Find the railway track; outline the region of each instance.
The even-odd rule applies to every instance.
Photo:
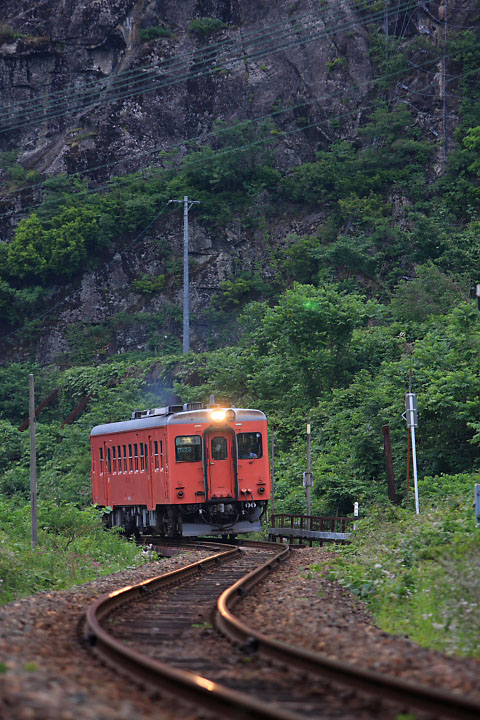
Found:
[[[202,543],[214,553],[207,558],[181,569],[104,596],[88,609],[86,617],[86,637],[89,644],[101,658],[117,670],[134,675],[150,688],[162,688],[168,692],[202,705],[224,717],[247,718],[262,720],[295,720],[306,717],[350,717],[394,716],[403,709],[417,708],[439,717],[451,717],[471,719],[480,717],[480,703],[448,693],[359,668],[268,638],[240,621],[233,612],[236,603],[289,554],[288,548],[277,544],[246,542],[240,547]],[[354,699],[353,707],[339,711],[340,687],[347,685],[348,691],[343,693],[347,705]],[[394,702],[389,710],[378,706],[378,698]],[[220,641],[212,625],[235,644]],[[266,663],[266,658],[275,664],[271,667]]]

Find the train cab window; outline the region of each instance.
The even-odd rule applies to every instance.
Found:
[[[237,435],[238,451],[238,455],[239,459],[259,458],[263,456],[262,437],[261,433],[255,432],[250,432],[248,433],[240,433]]]
[[[104,455],[103,448],[99,448],[99,463],[100,475],[103,475],[104,473]]]
[[[192,436],[179,436],[175,438],[176,452],[176,458],[177,462],[196,462],[202,460],[202,444],[201,437],[197,435]]]
[[[211,450],[212,460],[223,460],[227,459],[228,455],[227,439],[224,437],[213,437],[211,444]]]

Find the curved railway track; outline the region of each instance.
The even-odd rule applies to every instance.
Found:
[[[201,545],[212,550],[212,556],[175,571],[114,592],[100,599],[87,610],[85,629],[87,642],[103,660],[119,671],[129,673],[151,688],[160,688],[228,717],[268,720],[296,720],[300,718],[325,716],[328,711],[328,683],[332,681],[398,704],[402,708],[418,708],[442,717],[473,720],[480,717],[480,702],[353,666],[267,637],[240,621],[233,613],[234,604],[288,556],[289,548],[277,544],[246,541],[241,548],[210,543]],[[237,645],[235,650],[219,646],[212,624]],[[275,662],[275,671],[265,665],[265,658]],[[236,654],[236,659],[230,660],[230,653]],[[368,703],[360,709],[368,712]],[[243,664],[246,672],[237,670]]]

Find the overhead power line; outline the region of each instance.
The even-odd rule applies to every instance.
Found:
[[[216,129],[211,131],[205,135],[179,141],[168,146],[160,146],[148,151],[134,155],[130,159],[138,159],[161,153],[167,153],[197,144],[199,140],[204,140],[209,137],[224,134],[253,122],[258,123],[267,121],[297,110],[328,102],[340,95],[344,96],[344,90],[341,89],[324,96],[283,108],[277,109],[268,114]],[[404,74],[404,69],[394,72],[388,73],[356,85],[354,89],[377,84],[384,81],[398,77]],[[122,159],[100,164],[87,169],[71,174],[67,177],[81,177],[90,173],[120,164],[125,161]],[[15,211],[10,211],[0,214],[0,218],[23,213],[49,203],[45,201],[28,206]],[[33,191],[48,184],[51,178],[41,182],[28,185],[10,194],[17,197],[21,192]],[[69,195],[83,195],[88,192],[94,193],[113,188],[109,182],[106,185],[94,188],[90,192],[83,188],[75,192],[70,192]],[[438,62],[438,58],[432,58],[421,66],[417,65],[415,69],[424,72],[428,72],[428,67]],[[450,82],[456,79],[478,72],[480,68],[475,68],[459,76],[450,78]],[[316,121],[313,126],[320,126],[331,121],[327,119],[323,121]],[[158,172],[163,172],[163,169],[154,168]],[[58,199],[54,199],[51,203],[58,203]],[[419,94],[419,90],[414,90],[414,94]],[[123,176],[115,176],[113,180],[118,178]],[[305,130],[306,126],[299,129]],[[284,134],[289,135],[288,130]],[[151,167],[143,170],[148,171]]]
[[[159,68],[153,66],[151,70],[133,83],[133,86],[128,83],[122,83],[115,85],[114,81],[107,82],[88,93],[79,92],[70,94],[68,100],[48,105],[46,112],[43,104],[41,108],[20,115],[18,119],[8,122],[0,129],[1,133],[9,132],[60,117],[70,111],[76,113],[85,112],[96,107],[137,95],[166,88],[188,80],[196,79],[228,68],[232,63],[236,63],[255,60],[326,37],[334,33],[345,32],[353,28],[375,22],[382,17],[383,11],[374,12],[361,21],[356,20],[325,27],[313,33],[311,27],[294,28],[277,35],[278,45],[269,44],[263,37],[259,38],[258,44],[245,53],[245,45],[243,41],[236,46],[238,53],[220,61],[212,68],[205,69],[205,62],[195,63],[191,68],[187,68],[183,73],[172,78],[163,76],[155,78],[150,74]],[[418,0],[405,0],[400,9],[411,9],[418,7]],[[325,19],[323,17],[315,21],[316,25]]]
[[[191,60],[193,51],[196,63],[210,58],[214,58],[221,49],[234,47],[235,43],[230,37],[228,39],[206,45],[196,50],[178,54],[171,58],[129,70],[120,72],[113,78],[107,78],[101,82],[97,80],[88,82],[79,90],[74,91],[73,95],[81,95],[86,91],[92,88],[96,91],[102,86],[110,81],[113,83],[144,76],[145,72],[164,68],[170,69],[172,64],[182,60]],[[14,108],[29,107],[34,102],[44,105],[49,99],[58,102],[61,98],[70,97],[69,89],[57,91],[7,105],[5,113],[0,110],[0,119],[4,113],[9,114]],[[285,28],[286,20],[281,23],[277,23],[263,28],[250,31],[243,31],[241,35],[241,43],[252,41],[258,37],[267,38],[272,35],[277,28]],[[323,17],[324,13],[316,16],[309,13],[295,18],[295,21],[303,21]]]
[[[310,13],[300,16],[292,16],[280,23],[249,31],[241,31],[241,41],[236,43],[230,38],[214,43],[210,43],[194,52],[194,60],[196,64],[215,59],[219,51],[224,49],[233,50],[245,48],[248,44],[258,40],[265,42],[276,35],[280,36],[278,28],[289,34],[299,31],[298,23],[308,21],[317,22],[324,21],[330,8],[315,14]],[[29,110],[34,102],[44,107],[49,99],[57,104],[62,97],[71,99],[76,96],[81,96],[91,88],[97,93],[107,83],[111,88],[114,84],[138,77],[145,78],[145,73],[164,68],[171,69],[172,64],[176,64],[183,59],[190,60],[193,54],[189,51],[163,61],[121,72],[113,78],[107,78],[101,82],[97,80],[86,83],[80,90],[62,90],[10,104],[6,107],[4,112],[0,111],[0,117],[11,114],[15,110],[26,106]],[[364,10],[378,6],[378,0],[368,0]],[[338,8],[335,17],[338,27]],[[336,31],[336,25],[331,28],[332,33]],[[408,0],[409,7],[413,0]],[[404,4],[407,0],[401,0]]]
[[[5,340],[21,332],[28,323],[45,318],[66,302],[72,299],[81,291],[78,289],[55,304],[46,311],[35,317],[31,318],[20,327],[0,338],[0,341]],[[141,232],[137,234],[133,240],[124,248],[121,254],[128,252],[146,233],[166,211],[166,206],[162,206],[160,210]],[[290,131],[285,131],[285,135],[301,132],[307,129],[329,122],[334,119],[341,120],[356,113],[357,109],[355,109],[338,115],[322,122],[316,122],[306,126]],[[244,151],[261,145],[265,143],[265,139],[259,139],[250,143],[240,146],[225,149],[216,153],[214,157],[230,154],[233,152]],[[101,269],[96,272],[98,276],[102,276],[115,261],[112,259],[103,265]],[[374,107],[376,103],[373,102],[365,106],[367,110]],[[478,71],[480,68],[476,68],[470,72]],[[206,161],[198,160],[199,164]]]

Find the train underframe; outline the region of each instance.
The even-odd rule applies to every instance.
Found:
[[[199,504],[158,505],[155,510],[148,510],[146,506],[137,505],[127,506],[115,506],[109,514],[104,516],[108,527],[121,526],[128,535],[163,535],[167,537],[192,537],[210,535],[235,535],[239,533],[257,532],[261,530],[262,518],[267,506],[267,500],[238,501],[226,499],[221,502],[210,502]]]

